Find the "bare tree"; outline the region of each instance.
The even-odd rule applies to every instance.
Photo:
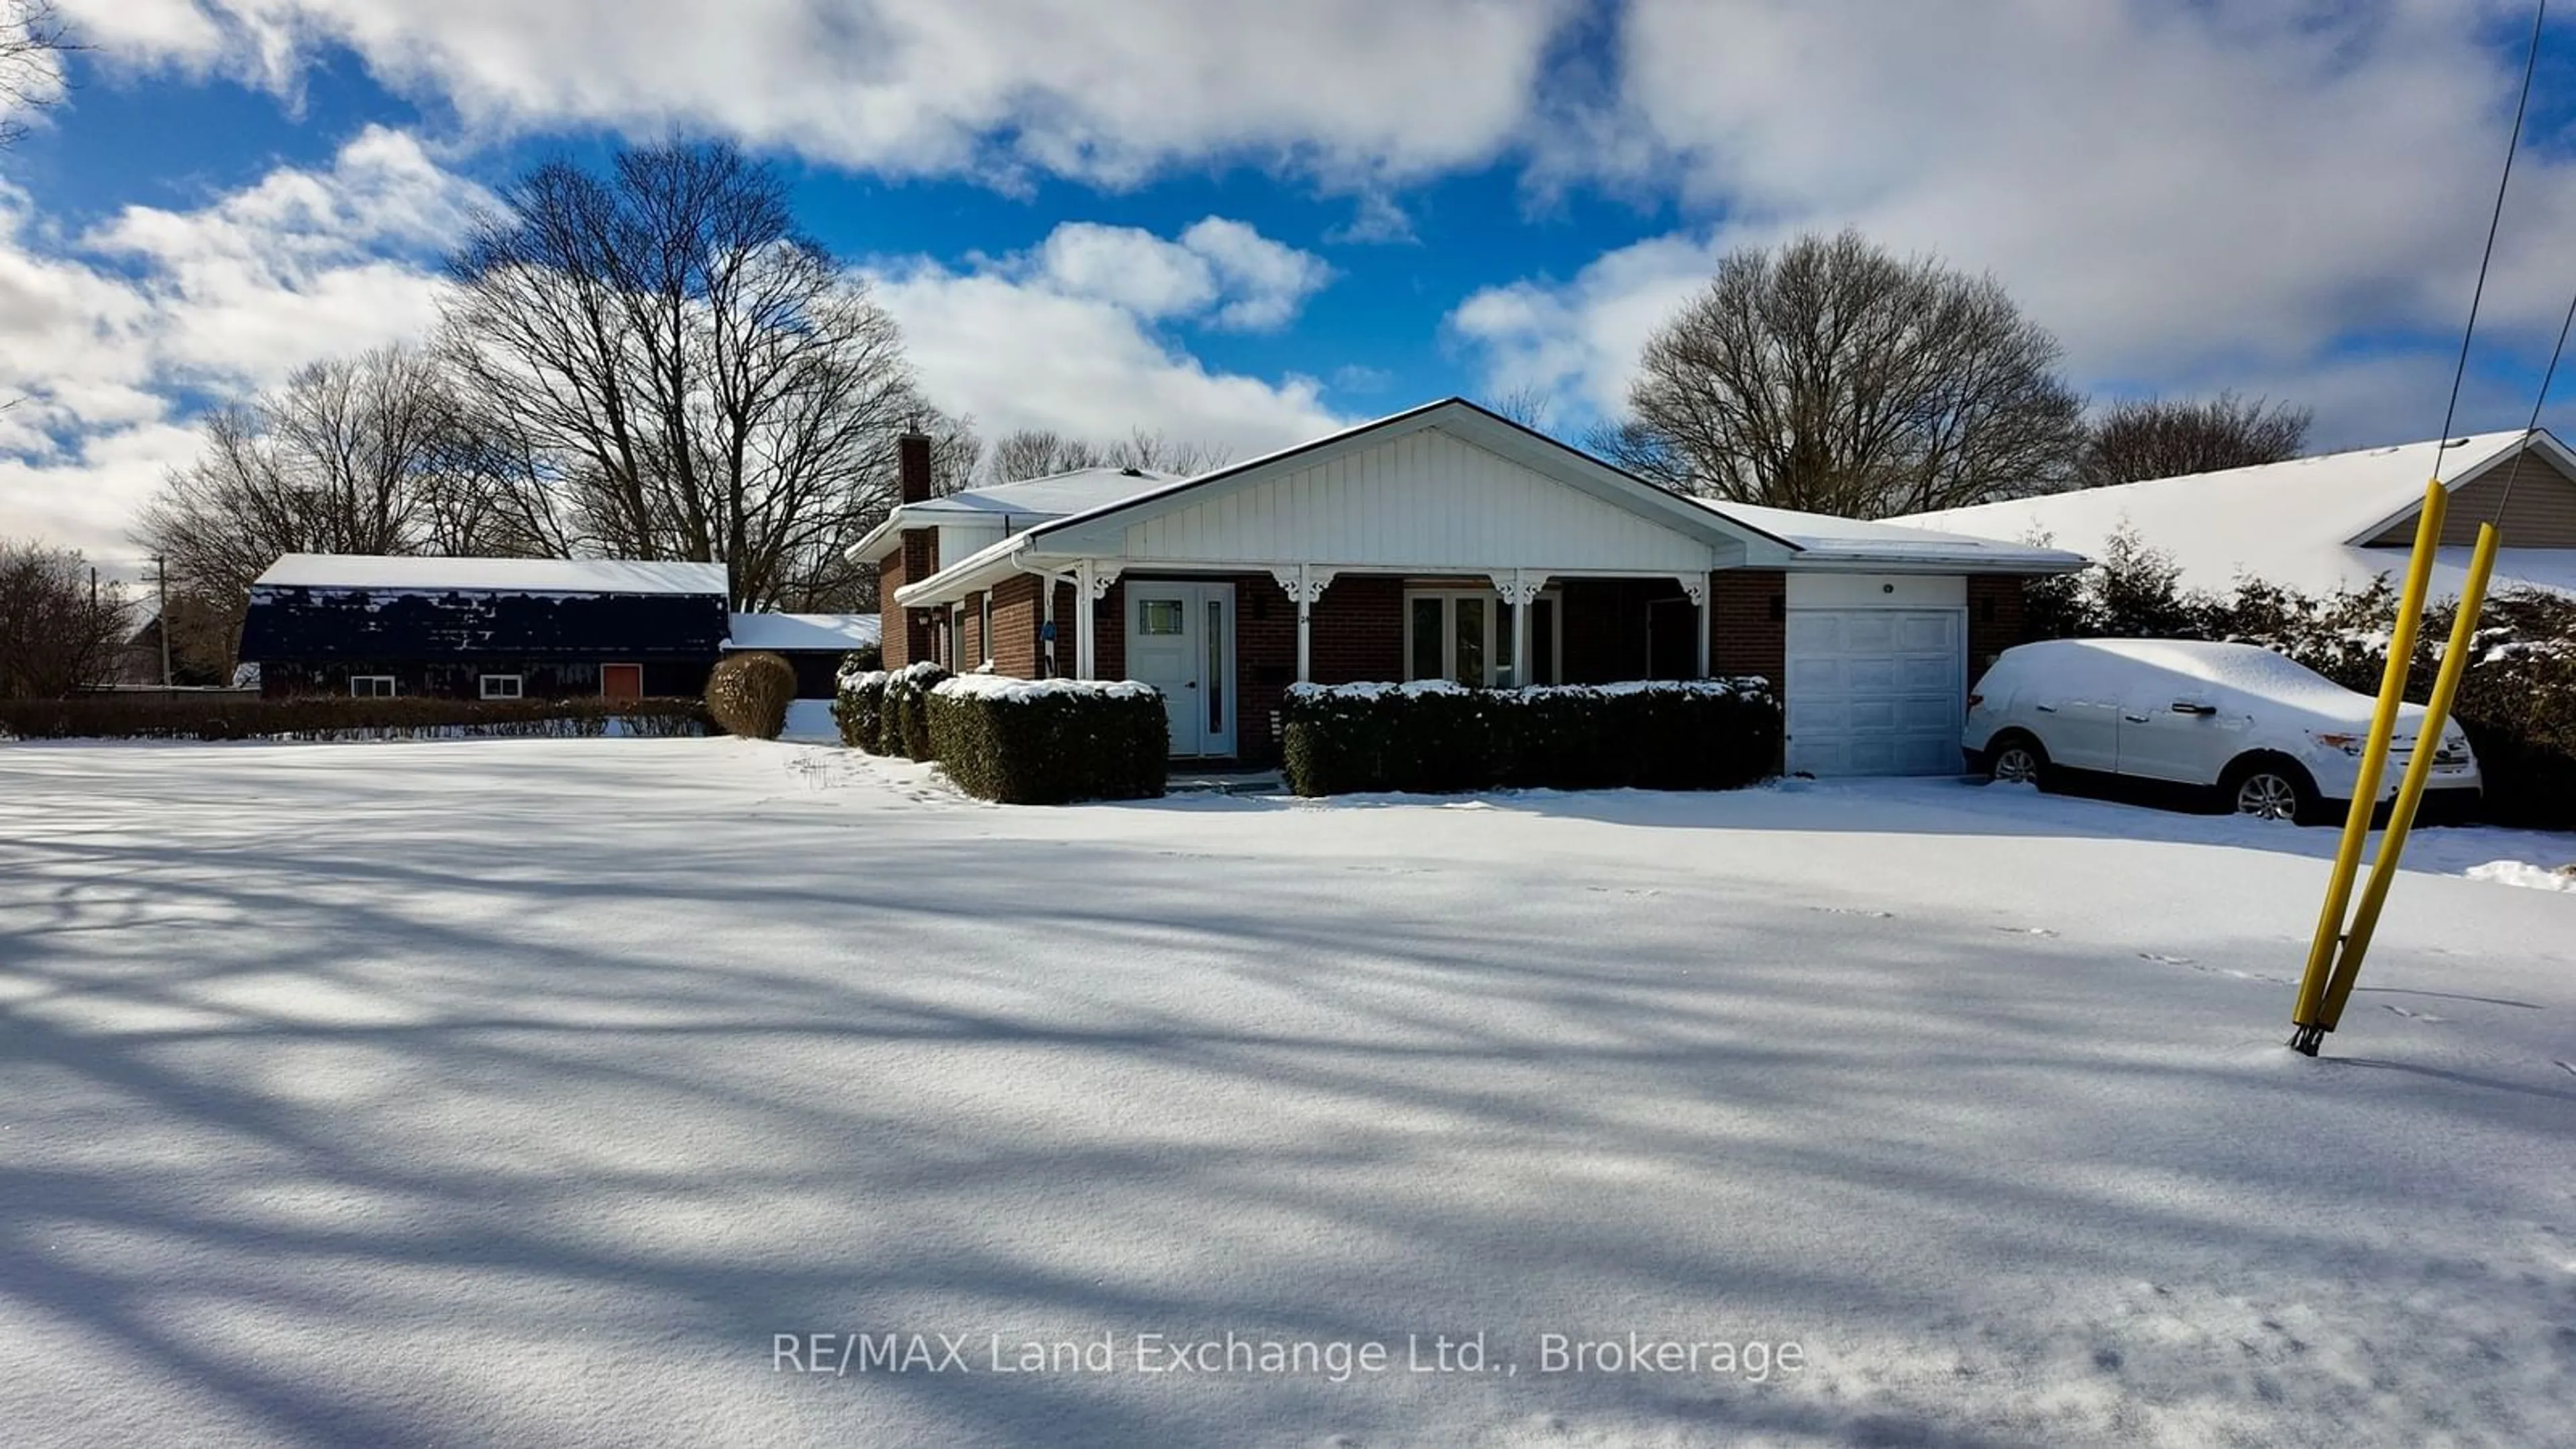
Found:
[[[1554,396],[1548,389],[1535,385],[1521,385],[1504,391],[1487,401],[1485,407],[1497,415],[1533,431],[1546,432],[1554,404]]]
[[[55,698],[107,680],[132,631],[131,611],[118,584],[101,582],[80,553],[31,541],[0,540],[0,698]]]
[[[86,49],[70,40],[52,0],[0,0],[0,148],[13,144],[24,135],[24,124],[12,114],[50,106],[60,101],[65,85],[61,59],[65,53]]]
[[[176,592],[191,610],[190,649],[202,667],[215,667],[211,620],[221,621],[227,655],[253,580],[285,553],[438,554],[525,554],[535,548],[485,464],[488,450],[466,429],[461,412],[434,363],[418,351],[396,346],[307,365],[281,388],[205,418],[200,456],[168,476],[139,519],[135,541],[164,559]]]
[[[1076,438],[1051,429],[1020,429],[997,438],[985,460],[985,474],[991,482],[1008,482],[1095,467],[1129,468],[1188,477],[1224,465],[1231,457],[1230,447],[1170,438],[1160,430],[1149,431],[1141,427],[1133,428],[1127,438],[1104,444]]]
[[[2148,399],[2119,402],[2106,409],[2089,431],[2073,483],[2083,488],[2238,468],[2288,460],[2302,455],[2312,420],[2311,410],[2255,399],[2248,401],[2231,391],[2203,401]]]
[[[539,166],[506,191],[504,210],[480,217],[449,267],[457,285],[446,307],[442,350],[510,479],[522,526],[556,550],[726,563],[738,607],[759,607],[831,590],[846,548],[895,498],[894,438],[916,418],[938,433],[961,427],[925,404],[904,361],[898,328],[860,280],[794,226],[784,178],[726,145],[673,145],[620,151],[604,176],[561,162]]]
[[[984,461],[987,478],[996,483],[1011,482],[1107,465],[1107,452],[1094,444],[1048,429],[1025,428],[1006,433],[995,439]]]
[[[2082,438],[2080,400],[2056,374],[2061,349],[2048,332],[2026,319],[1993,278],[1965,276],[1929,258],[1898,259],[1854,231],[1834,237],[1806,236],[1778,250],[1743,249],[1724,257],[1712,282],[1648,340],[1629,399],[1630,414],[1592,436],[1626,466],[1721,498],[1857,517],[1885,517],[2055,489],[2069,476]]]

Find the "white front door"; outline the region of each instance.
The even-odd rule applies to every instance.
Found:
[[[1229,583],[1130,580],[1126,582],[1127,675],[1162,693],[1170,725],[1170,745],[1173,756],[1220,757],[1235,754],[1234,587]]]
[[[1960,769],[1959,738],[1963,715],[1964,619],[1961,611],[1949,609],[1791,609],[1787,613],[1786,699],[1787,769],[1819,776],[1953,774]]]

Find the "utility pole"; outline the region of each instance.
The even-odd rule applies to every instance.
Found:
[[[159,639],[161,659],[161,683],[165,690],[172,686],[171,650],[167,613],[168,609],[166,559],[165,555],[155,554],[157,607],[155,626]]]

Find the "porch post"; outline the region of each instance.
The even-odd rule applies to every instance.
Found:
[[[1312,607],[1339,571],[1336,567],[1300,563],[1293,565],[1279,564],[1269,566],[1269,572],[1296,606],[1297,634],[1297,683],[1312,682]]]
[[[1096,662],[1094,568],[1089,559],[1078,562],[1076,569],[1076,610],[1075,677],[1085,680],[1094,679]]]
[[[1534,682],[1537,671],[1532,649],[1534,603],[1539,590],[1528,581],[1525,571],[1516,569],[1512,596],[1514,681],[1515,688],[1526,688]]]
[[[1300,563],[1297,570],[1297,584],[1294,591],[1297,611],[1297,647],[1296,680],[1300,683],[1311,683],[1312,627],[1311,612],[1315,594],[1311,587],[1311,565]]]
[[[1709,575],[1694,574],[1679,577],[1686,595],[1695,607],[1695,642],[1696,676],[1703,679],[1708,678],[1710,673],[1713,613]]]

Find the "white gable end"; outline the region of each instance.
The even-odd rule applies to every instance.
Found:
[[[1650,573],[1702,572],[1741,561],[1742,544],[1709,542],[1663,525],[1435,428],[1424,428],[1139,520],[1124,527],[1120,552],[1127,564],[1307,562],[1349,568],[1482,571],[1510,567]]]

